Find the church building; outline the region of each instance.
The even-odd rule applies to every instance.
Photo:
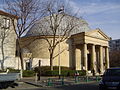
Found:
[[[91,73],[93,69],[94,70],[96,74],[102,74],[106,68],[109,68],[109,44],[108,42],[110,39],[106,34],[102,32],[99,28],[94,30],[90,29],[90,28],[87,22],[82,18],[78,18],[68,15],[66,15],[64,20],[70,18],[75,18],[74,24],[75,23],[79,24],[79,26],[72,31],[69,37],[69,38],[62,42],[60,42],[60,62],[58,53],[59,49],[59,45],[57,45],[54,51],[54,55],[53,66],[62,66],[69,67],[76,70],[85,70]],[[47,27],[46,22],[45,22],[43,18],[42,20],[39,20],[28,32],[22,39],[21,37],[21,44],[23,48],[23,55],[25,63],[25,68],[32,66],[32,68],[38,66],[38,61],[41,60],[41,65],[45,66],[49,66],[50,64],[50,59],[48,47],[49,47],[48,44],[44,38],[45,37],[49,38],[50,41],[53,36],[49,34],[44,36],[41,32],[40,30],[41,30],[40,26],[42,21],[42,26]],[[51,32],[49,27],[47,29],[48,31],[46,32]],[[67,24],[64,24],[61,26],[65,25]],[[48,16],[47,18],[49,18]],[[44,26],[45,24],[46,26]],[[33,63],[30,63],[31,62]]]
[[[85,70],[89,72],[87,73],[91,73],[93,69],[94,70],[96,75],[97,74],[101,74],[103,73],[105,69],[109,68],[109,45],[108,41],[111,39],[107,35],[98,28],[99,29],[92,30],[89,26],[87,22],[82,18],[79,18],[65,14],[65,16],[62,21],[60,26],[60,31],[55,33],[57,33],[55,37],[57,41],[63,34],[63,28],[66,28],[68,22],[70,25],[68,26],[72,27],[72,25],[77,25],[70,33],[67,39],[66,39],[62,42],[59,43],[55,48],[53,56],[54,57],[53,62],[52,61],[53,66],[62,66],[69,67],[75,70]],[[30,70],[29,69],[37,67],[39,64],[39,60],[41,60],[41,65],[44,66],[50,66],[50,59],[49,46],[45,39],[45,37],[52,42],[53,35],[50,30],[52,30],[48,27],[50,26],[48,22],[49,16],[46,16],[41,19],[32,27],[30,29],[26,34],[26,35],[21,38],[22,55],[24,60],[24,69]],[[2,11],[0,11],[0,33],[1,35],[3,30],[7,30],[10,31],[9,36],[5,39],[4,52],[4,67],[6,68],[10,67],[15,69],[19,69],[21,68],[20,61],[19,57],[16,54],[17,49],[16,40],[17,38],[12,25],[11,22],[11,17],[17,20],[19,18],[18,17]],[[3,56],[1,46],[0,47],[0,67],[2,64],[2,58]],[[2,38],[0,35],[0,45],[2,45]],[[61,13],[60,16],[58,14],[58,17],[63,17]],[[44,30],[41,34],[41,32],[42,28]],[[71,25],[70,20],[72,20],[72,24]],[[44,32],[46,35],[43,34]]]

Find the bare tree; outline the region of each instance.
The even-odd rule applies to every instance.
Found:
[[[110,53],[110,67],[120,67],[120,50],[111,50]]]
[[[53,63],[54,55],[54,51],[56,47],[59,43],[64,41],[69,38],[69,35],[70,37],[72,30],[73,32],[76,28],[80,28],[78,27],[79,25],[80,27],[78,18],[73,17],[76,15],[69,16],[67,12],[69,12],[68,9],[71,10],[64,4],[65,3],[60,1],[62,0],[50,0],[43,2],[42,3],[42,7],[41,4],[38,2],[42,0],[8,0],[7,1],[7,10],[8,12],[18,16],[19,17],[17,21],[17,27],[15,27],[16,23],[15,24],[14,19],[12,20],[13,22],[14,29],[16,33],[17,37],[17,41],[19,49],[19,55],[21,60],[22,70],[23,68],[23,62],[21,49],[22,49],[20,45],[20,39],[22,35],[32,27],[35,23],[37,24],[40,31],[41,32],[37,34],[41,35],[42,34],[44,38],[47,42],[49,46],[48,48],[50,55],[50,62],[51,70],[53,70]],[[41,20],[41,22],[35,22],[39,19],[38,18],[42,17]],[[51,37],[51,39],[47,38],[50,37]],[[39,15],[38,13],[39,11]],[[34,30],[36,30],[35,28]]]
[[[7,38],[9,36],[10,33],[9,26],[7,24],[9,24],[9,22],[7,23],[7,19],[4,19],[4,25],[2,23],[0,27],[2,28],[0,29],[0,49],[1,49],[1,55],[2,55],[2,59],[0,63],[1,63],[1,69],[4,70],[4,61],[5,61],[6,57],[5,57],[4,47],[6,43],[9,43],[7,42]],[[9,20],[8,20],[9,21]]]
[[[64,41],[69,38],[69,37],[74,30],[78,27],[80,23],[79,24],[79,19],[75,17],[73,16],[75,15],[68,15],[67,9],[65,7],[64,3],[60,3],[56,0],[50,0],[50,1],[45,3],[44,12],[46,16],[42,18],[39,22],[37,22],[35,26],[34,26],[37,31],[37,33],[39,29],[39,35],[43,36],[43,38],[47,41],[48,45],[49,54],[50,58],[50,65],[52,71],[53,69],[53,61],[56,55],[54,55],[54,52],[56,47],[59,43]],[[59,51],[58,55],[60,53]],[[38,29],[36,29],[37,27]]]
[[[13,18],[11,18],[12,20],[12,24],[16,33],[17,37],[17,42],[18,52],[21,62],[21,67],[22,71],[24,69],[23,62],[22,53],[22,49],[20,45],[20,39],[24,34],[25,36],[25,34],[29,29],[30,28],[31,28],[38,19],[38,18],[42,16],[42,15],[43,14],[39,13],[41,9],[40,6],[40,0],[6,0],[6,6],[7,8],[5,10],[10,13],[14,15],[18,16],[17,22],[15,22]],[[17,23],[17,27],[16,25]]]

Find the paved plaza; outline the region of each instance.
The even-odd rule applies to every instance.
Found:
[[[18,84],[18,85],[14,87],[10,87],[10,86],[5,89],[2,90],[67,90],[67,89],[71,90],[75,89],[76,90],[81,90],[79,89],[83,90],[87,90],[89,89],[94,90],[98,90],[98,85],[99,81],[95,78],[97,77],[89,77],[88,81],[87,79],[82,77],[83,78],[78,78],[76,79],[72,77],[66,77],[63,79],[64,78],[59,79],[58,77],[41,77],[41,80],[36,82],[35,77],[30,77],[28,78],[24,78],[19,81],[14,82],[17,84]]]

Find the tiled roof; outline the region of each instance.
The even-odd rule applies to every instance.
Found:
[[[45,17],[41,19],[27,32],[26,37],[29,36],[40,36],[44,34],[42,32],[41,34],[41,29],[43,29],[44,33],[46,33],[48,35],[53,35],[53,33],[51,31],[50,26],[48,22],[49,22],[49,16]],[[90,28],[88,24],[85,20],[81,18],[77,18],[69,15],[66,15],[63,20],[64,20],[63,22],[63,25],[62,26],[66,23],[67,23],[68,19],[73,18],[74,18],[75,22],[74,24],[76,24],[77,21],[77,25],[79,22],[79,26],[73,30],[70,34],[70,35],[77,34],[77,33],[90,31]],[[55,34],[58,35],[58,34],[59,33]],[[61,30],[60,32],[62,32]],[[65,21],[65,22],[64,24],[64,22]]]
[[[15,18],[18,19],[18,16],[10,14],[10,13],[5,12],[1,10],[0,11],[0,15],[2,15]]]

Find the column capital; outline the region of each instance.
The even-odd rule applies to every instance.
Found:
[[[103,45],[99,45],[99,47],[105,47]]]
[[[90,44],[88,45],[94,46],[97,44],[88,43]]]
[[[96,46],[103,47],[103,45],[93,44]]]
[[[109,46],[108,46],[104,46],[102,47],[109,48]]]
[[[91,44],[93,46],[97,46],[95,44]]]
[[[87,43],[82,43],[85,44],[89,44]]]

